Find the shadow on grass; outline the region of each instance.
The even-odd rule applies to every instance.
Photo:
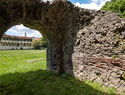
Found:
[[[115,95],[113,94],[109,94],[95,89],[85,83],[75,79],[75,78],[68,76],[65,75],[61,76],[60,76],[55,73],[47,71],[37,70],[39,71],[34,71],[23,73],[18,73],[2,75],[0,77],[0,95]]]

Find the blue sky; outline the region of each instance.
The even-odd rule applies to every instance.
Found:
[[[18,25],[14,26],[7,31],[6,34],[8,35],[23,36],[24,36],[25,31],[26,32],[28,37],[34,37],[38,38],[43,36],[38,32],[40,31],[29,29],[31,28],[28,28],[21,24],[22,25]],[[70,1],[75,5],[82,8],[91,9],[98,10],[104,5],[106,1],[111,1],[109,0],[68,0]],[[45,2],[48,0],[44,0]],[[51,1],[53,0],[49,0],[47,1]]]
[[[90,2],[90,0],[70,0],[71,2],[76,3],[77,2],[86,4]]]

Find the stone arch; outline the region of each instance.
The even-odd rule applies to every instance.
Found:
[[[11,46],[11,42],[8,42],[8,45]]]
[[[47,39],[48,40],[47,59],[47,69],[50,70],[58,72],[60,74],[64,72],[68,73],[69,74],[74,74],[74,76],[79,78],[82,79],[88,79],[94,81],[102,79],[101,83],[104,84],[103,79],[104,81],[105,77],[98,74],[97,70],[101,70],[102,72],[98,71],[103,75],[103,71],[105,71],[108,76],[112,72],[108,72],[109,70],[104,68],[98,67],[102,65],[96,63],[100,62],[101,59],[107,67],[106,61],[109,60],[108,58],[115,54],[120,55],[124,55],[125,53],[125,49],[121,47],[117,40],[113,37],[121,37],[121,40],[125,40],[125,34],[124,36],[125,26],[125,20],[121,19],[118,14],[111,12],[98,11],[79,8],[75,6],[68,1],[58,0],[56,0],[50,3],[48,1],[47,3],[41,2],[37,0],[0,0],[0,38],[1,38],[5,31],[11,27],[18,24],[24,24],[24,26],[40,31]],[[114,65],[119,65],[117,73],[118,71],[120,75],[121,77],[124,72],[125,68],[121,63],[125,62],[121,60],[120,63]],[[110,82],[107,77],[107,84],[110,85],[108,84],[115,85],[114,81],[110,80]],[[120,79],[116,76],[112,76],[112,80],[113,79],[119,80]],[[112,66],[112,68],[111,69],[116,67],[109,61]],[[119,46],[120,50],[116,52],[116,51]],[[119,87],[118,87],[120,89],[124,89]],[[93,66],[94,64],[94,68],[92,68]],[[121,71],[122,73],[121,75],[120,73]],[[121,53],[118,52],[120,51]],[[112,62],[114,61],[113,59]]]
[[[5,46],[8,46],[8,42],[5,42]]]
[[[74,26],[78,20],[77,16],[78,16],[79,13],[78,12],[79,9],[74,7],[70,2],[57,1],[57,2],[55,1],[52,3],[47,2],[47,3],[39,1],[40,0],[1,0],[0,3],[0,38],[1,38],[5,31],[9,29],[11,27],[15,25],[22,24],[24,24],[24,26],[40,31],[41,34],[45,36],[48,41],[47,59],[47,69],[55,71],[59,73],[63,73],[64,71],[64,67],[63,62],[64,64],[63,51],[64,39],[65,35],[69,28]],[[73,16],[74,12],[77,15]],[[75,20],[77,21],[72,21]],[[70,11],[70,15],[69,13]],[[70,6],[67,6],[68,5]]]
[[[12,42],[12,46],[15,46],[15,42]]]

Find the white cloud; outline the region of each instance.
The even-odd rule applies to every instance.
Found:
[[[51,0],[40,0],[44,2],[51,1],[53,0]]]
[[[75,5],[80,7],[83,8],[92,9],[99,10],[105,3],[106,2],[111,0],[91,0],[90,3],[86,4],[81,4],[78,2],[75,3]]]
[[[7,31],[6,34],[11,35],[20,36],[24,36],[25,31],[27,33],[27,37],[38,37],[36,38],[42,37],[42,36],[39,31],[31,29],[27,27],[26,27],[22,24],[20,25],[18,25],[14,26]]]
[[[35,30],[31,33],[28,33],[28,37],[34,37],[38,38],[42,37],[42,36],[39,31]]]
[[[92,2],[96,2],[97,4],[98,0],[91,0]]]

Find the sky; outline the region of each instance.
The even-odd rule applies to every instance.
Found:
[[[27,36],[28,37],[34,37],[38,38],[42,37],[42,36],[39,31],[31,29],[27,27],[25,27],[22,23],[21,25],[17,25],[10,28],[6,33],[8,35],[20,36],[24,36],[26,32]]]
[[[21,25],[17,25],[12,27],[8,30],[7,30],[6,34],[9,35],[20,36],[24,36],[25,31],[26,32],[28,37],[34,37],[38,38],[42,37],[42,36],[39,31],[30,29],[31,28],[25,27],[22,23]],[[111,1],[109,0],[68,0],[70,1],[75,5],[82,8],[91,9],[98,10],[104,5],[106,1]],[[44,0],[44,1],[48,1],[47,0]],[[52,0],[48,0],[49,1],[50,1]]]

